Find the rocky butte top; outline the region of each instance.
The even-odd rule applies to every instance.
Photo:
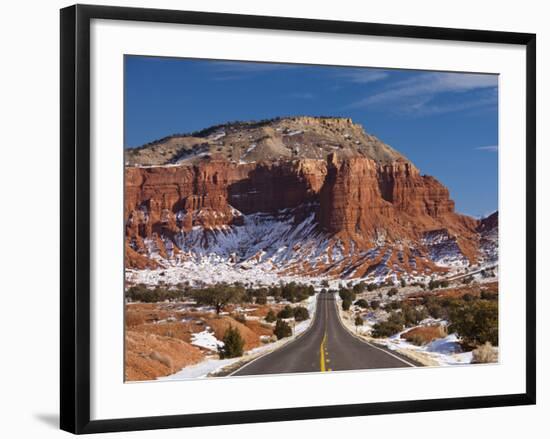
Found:
[[[339,158],[366,157],[380,163],[389,163],[397,161],[408,161],[404,156],[377,138],[365,132],[362,126],[353,122],[350,118],[297,116],[246,122],[233,122],[215,126],[194,133],[182,134],[175,134],[139,147],[126,150],[126,166],[152,166],[176,164],[191,164],[208,157],[223,158],[234,163],[247,163],[294,159],[326,159],[328,155],[336,152]]]

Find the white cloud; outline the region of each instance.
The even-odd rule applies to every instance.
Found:
[[[264,63],[240,61],[213,61],[211,65],[213,72],[218,75],[213,79],[220,80],[236,80],[248,78],[252,75],[268,72],[293,69],[301,67],[301,65],[269,63]]]
[[[353,103],[349,106],[355,108],[368,107],[374,105],[402,105],[407,109],[426,109],[428,104],[438,95],[445,93],[458,93],[475,90],[496,89],[498,77],[494,75],[451,73],[429,73],[421,74],[405,80],[394,82],[385,89]],[[466,103],[453,104],[456,108],[441,106],[437,110],[434,105],[432,112],[445,112],[454,111],[475,106],[485,105],[496,101],[496,96],[491,96],[480,101],[480,104]]]
[[[491,145],[487,146],[481,146],[474,149],[478,150],[493,152],[498,152],[498,145]]]

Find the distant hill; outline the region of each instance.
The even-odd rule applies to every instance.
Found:
[[[407,160],[401,154],[375,137],[365,132],[362,126],[347,118],[298,116],[278,118],[256,122],[237,122],[214,126],[198,132],[187,134],[176,134],[140,147],[126,150],[126,164],[130,166],[139,165],[143,166],[185,163],[193,163],[207,156],[222,158],[238,163],[245,163],[286,159],[324,159],[330,154],[336,152],[340,158],[365,157],[380,163],[389,163],[398,160]]]

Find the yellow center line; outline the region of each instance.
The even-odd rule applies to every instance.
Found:
[[[325,333],[320,346],[320,371],[323,372],[327,371],[326,363],[329,362],[325,357],[325,355],[328,355],[327,344],[327,329],[325,329]],[[326,328],[327,321],[328,315],[328,309],[325,302],[325,328]],[[329,371],[332,369],[328,369]]]
[[[326,371],[325,350],[327,334],[325,333],[320,346],[320,369],[321,373]]]

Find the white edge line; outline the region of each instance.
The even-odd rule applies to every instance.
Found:
[[[291,344],[303,336],[308,332],[309,332],[313,325],[314,319],[318,316],[317,307],[316,303],[315,314],[311,320],[311,324],[306,328],[306,330],[299,334],[293,339],[287,342],[281,346],[277,348],[268,351],[251,360],[240,367],[226,376],[227,377],[232,376],[238,372],[264,357],[280,350]],[[316,301],[320,298],[317,296]],[[321,293],[316,293],[319,294]],[[268,375],[270,374],[265,374]]]
[[[335,300],[336,311],[339,320],[341,324],[348,333],[360,341],[368,345],[373,348],[377,349],[391,356],[412,367],[418,368],[418,366],[409,362],[390,352],[384,349],[372,344],[366,340],[360,337],[349,330],[343,322],[339,311],[336,302],[339,300]]]

